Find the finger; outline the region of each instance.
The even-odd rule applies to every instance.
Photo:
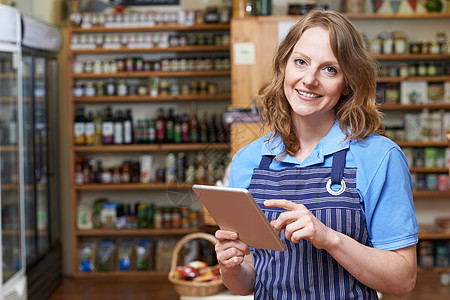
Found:
[[[215,234],[216,239],[220,241],[227,240],[237,240],[238,238],[238,234],[234,232],[226,230],[222,230],[220,229],[216,231]]]
[[[226,240],[218,242],[215,247],[216,251],[216,252],[223,251],[230,249],[236,249],[242,253],[246,255],[250,254],[250,250],[248,246],[246,244],[239,240]]]
[[[288,211],[280,214],[277,219],[272,221],[271,224],[278,233],[283,229],[290,224],[299,220],[305,215],[302,211]]]
[[[286,239],[287,239],[294,243],[298,243],[303,237],[304,239],[304,233],[305,227],[300,220],[297,221],[292,223],[286,226],[285,231],[285,235]]]
[[[277,207],[282,208],[286,210],[291,211],[297,209],[302,204],[295,204],[294,202],[282,199],[273,199],[269,200],[265,200],[263,204],[267,207]]]

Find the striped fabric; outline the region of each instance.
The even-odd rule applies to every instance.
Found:
[[[254,170],[249,189],[258,204],[268,219],[274,220],[285,210],[277,208],[267,208],[263,205],[263,201],[269,199],[284,199],[303,204],[322,222],[327,226],[351,237],[365,245],[370,245],[369,241],[364,216],[360,208],[359,197],[356,190],[356,168],[346,168],[342,171],[335,168],[344,168],[344,164],[333,164],[333,168],[319,167],[295,168],[288,168],[281,170],[270,170],[269,165],[274,157],[268,156],[263,156],[260,167]],[[253,256],[254,264],[257,271],[257,276],[255,288],[255,299],[315,299],[319,300],[328,299],[378,299],[376,292],[359,282],[334,260],[326,251],[317,249],[308,241],[302,240],[297,244],[291,242],[286,239],[282,230],[280,237],[286,246],[287,250],[283,252],[259,249],[255,249]],[[326,190],[326,183],[331,177],[331,173],[342,175],[346,185],[346,189],[341,195],[333,196]],[[334,155],[333,160],[345,159],[345,150],[342,156]]]

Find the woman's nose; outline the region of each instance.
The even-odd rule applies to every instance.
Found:
[[[317,75],[317,70],[313,68],[309,68],[305,73],[302,80],[305,85],[315,86],[318,82]]]

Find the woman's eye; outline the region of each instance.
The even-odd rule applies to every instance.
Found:
[[[306,64],[305,60],[301,59],[295,59],[294,61],[296,65],[302,66]]]
[[[327,67],[326,66],[325,71],[330,74],[335,75],[337,74],[337,69],[333,67]]]

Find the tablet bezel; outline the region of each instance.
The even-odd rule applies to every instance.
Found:
[[[250,247],[255,248],[279,251],[283,251],[287,249],[273,228],[250,193],[247,189],[224,187],[212,186],[195,184],[191,187],[196,195],[220,228],[224,230],[229,230],[238,233],[239,239]]]

